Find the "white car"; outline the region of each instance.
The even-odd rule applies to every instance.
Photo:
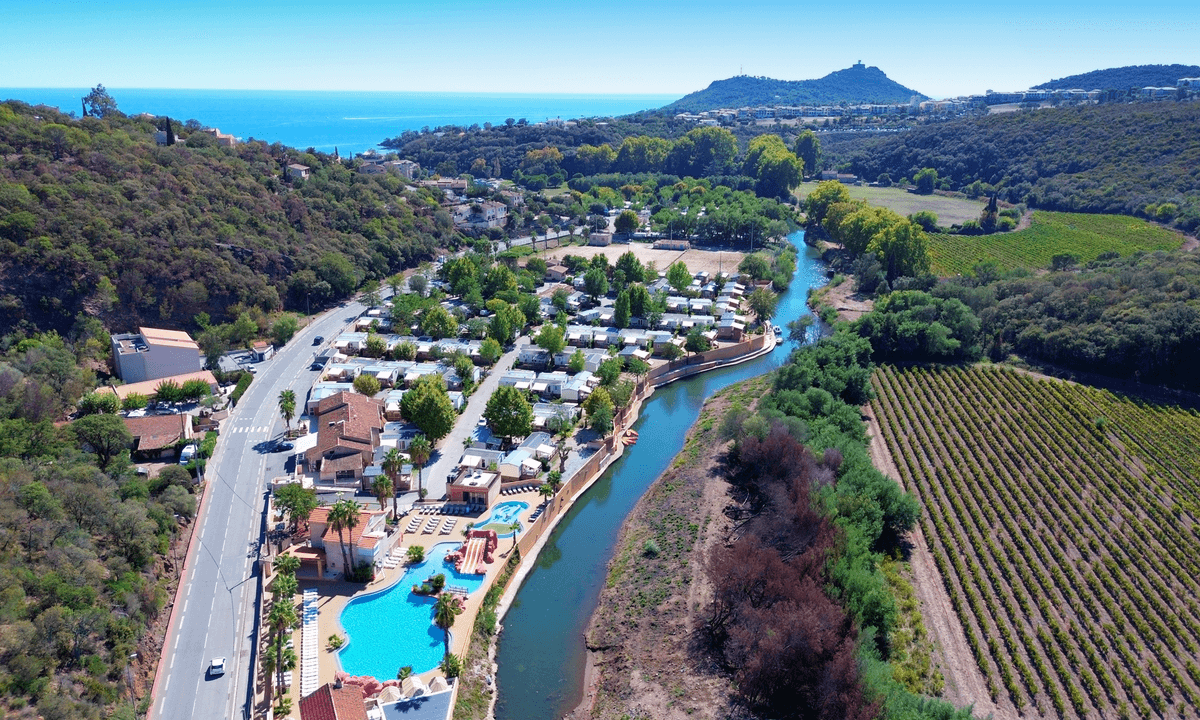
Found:
[[[211,660],[208,670],[208,674],[213,677],[224,675],[226,659],[223,657],[218,657]]]

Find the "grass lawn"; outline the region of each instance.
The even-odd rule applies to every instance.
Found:
[[[948,227],[953,224],[960,224],[967,220],[978,220],[985,205],[985,201],[947,197],[936,195],[917,195],[898,188],[891,187],[845,186],[852,198],[864,200],[871,205],[890,209],[904,216],[927,209],[937,214],[939,226]],[[795,194],[802,200],[817,187],[817,182],[805,182],[796,189]]]
[[[1021,231],[980,236],[967,236],[936,234],[929,235],[933,272],[941,277],[968,273],[977,262],[992,261],[1002,270],[1024,267],[1033,269],[1048,268],[1054,255],[1074,252],[1082,262],[1090,262],[1103,252],[1113,251],[1125,256],[1137,251],[1173,250],[1181,246],[1185,238],[1178,233],[1141,219],[1127,216],[1035,211],[1030,228]]]

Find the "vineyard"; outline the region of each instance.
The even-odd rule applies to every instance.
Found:
[[[1103,252],[1116,252],[1123,256],[1139,251],[1171,250],[1179,248],[1184,238],[1178,233],[1141,219],[1127,216],[1035,211],[1030,228],[1021,231],[978,236],[935,234],[928,235],[933,273],[943,277],[969,273],[976,263],[992,261],[1002,270],[1024,267],[1035,269],[1049,267],[1053,256],[1064,253],[1074,253],[1083,262],[1093,261]]]
[[[1138,403],[1104,391],[993,368],[927,370],[881,367],[872,379],[878,396],[874,403],[882,434],[907,486],[924,504],[923,531],[967,640],[995,701],[1010,700],[1022,714],[1068,717],[1196,717],[1200,697],[1200,525],[1200,453],[1200,415],[1179,409]]]

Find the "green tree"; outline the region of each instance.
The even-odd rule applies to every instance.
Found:
[[[258,335],[258,327],[248,312],[241,312],[228,331],[228,336],[230,341],[234,346],[243,347],[247,347],[252,340]]]
[[[936,169],[932,168],[924,168],[915,174],[913,180],[916,190],[920,194],[932,194],[937,184],[938,176]]]
[[[563,330],[560,326],[550,323],[546,323],[541,328],[536,339],[536,344],[550,353],[552,357],[563,351],[566,345]]]
[[[282,416],[285,421],[285,427],[290,432],[290,421],[295,416],[296,406],[296,396],[294,390],[286,389],[279,393],[278,400],[278,407]]]
[[[345,256],[335,252],[327,252],[319,260],[315,269],[317,277],[328,284],[335,297],[344,297],[350,295],[358,284],[356,271],[352,263]]]
[[[385,455],[381,463],[381,468],[391,483],[392,488],[393,510],[392,517],[394,521],[398,516],[398,496],[402,490],[400,480],[405,459],[397,447],[391,447]]]
[[[175,380],[165,379],[157,384],[155,391],[155,397],[157,402],[173,403],[182,402],[184,399],[182,388]]]
[[[763,280],[771,277],[771,264],[769,258],[762,253],[753,253],[745,256],[738,267],[739,272],[746,274],[756,280]]]
[[[115,414],[121,409],[122,403],[116,394],[109,392],[91,392],[81,398],[78,404],[78,410],[81,415],[87,415],[104,413]]]
[[[776,311],[778,296],[773,292],[763,287],[759,287],[754,290],[748,298],[749,307],[754,314],[758,322],[762,323],[771,319],[774,315]]]
[[[359,375],[354,379],[353,384],[354,389],[359,393],[368,397],[373,397],[381,391],[381,385],[378,379],[372,375],[364,373]]]
[[[393,353],[396,360],[411,361],[416,360],[417,349],[415,344],[410,341],[403,341],[394,348]]]
[[[681,176],[701,177],[717,174],[726,174],[730,165],[736,156],[738,148],[736,137],[727,129],[715,127],[700,127],[689,131],[675,142],[670,152],[667,162],[670,171]]]
[[[602,386],[611,386],[619,378],[622,368],[622,360],[613,356],[604,360],[599,364],[596,375],[600,378]]]
[[[195,401],[211,395],[211,388],[208,382],[202,379],[192,379],[184,382],[180,388],[180,394],[183,399]]]
[[[927,236],[915,223],[906,220],[887,227],[875,236],[868,247],[868,252],[876,253],[883,265],[889,282],[898,277],[915,277],[929,273],[930,261]]]
[[[835,204],[847,202],[851,200],[848,190],[842,183],[835,180],[822,182],[807,197],[805,204],[807,223],[810,228],[821,225],[829,208]]]
[[[311,488],[305,488],[298,483],[289,483],[279,488],[275,493],[275,505],[286,513],[292,524],[293,533],[298,532],[300,522],[306,522],[318,505],[318,500],[315,490]]]
[[[619,257],[614,266],[614,270],[623,272],[626,278],[633,280],[639,280],[643,278],[645,270],[644,267],[632,251],[627,251]]]
[[[463,384],[464,388],[469,388],[475,382],[473,377],[475,368],[474,362],[466,354],[459,352],[452,357],[452,363],[456,373]]]
[[[711,341],[701,332],[699,328],[693,328],[687,335],[685,341],[685,347],[688,352],[693,353],[705,352],[711,348]]]
[[[421,317],[420,328],[423,333],[436,339],[440,339],[457,335],[458,329],[458,322],[449,311],[440,305],[434,305],[425,310]]]
[[[344,531],[352,532],[359,522],[359,505],[351,499],[342,499],[333,504],[327,518],[328,525],[337,532],[344,563],[344,576],[349,580],[354,569],[350,552],[350,547],[345,541]]]
[[[693,279],[693,275],[682,261],[677,261],[668,267],[666,278],[671,287],[681,293],[690,286]]]
[[[392,495],[393,487],[391,480],[387,476],[379,475],[373,482],[371,486],[373,495],[375,496],[380,505],[380,511],[385,510],[387,498]]]
[[[797,136],[794,146],[794,154],[803,161],[806,176],[812,176],[818,174],[821,168],[821,157],[820,142],[816,134],[811,130],[804,130]]]
[[[650,366],[646,361],[636,357],[630,357],[627,362],[627,368],[630,373],[634,374],[639,381],[649,372]]]
[[[603,387],[597,387],[585,401],[583,407],[587,414],[589,426],[604,436],[611,432],[614,404],[607,390]]]
[[[756,192],[760,195],[770,197],[785,197],[801,182],[804,164],[795,154],[788,149],[779,136],[768,133],[757,136],[750,141],[743,167],[743,174],[756,179]]]
[[[420,377],[411,389],[401,398],[401,412],[406,419],[413,423],[434,443],[447,435],[452,429],[457,416],[447,393],[442,375],[425,375]]]
[[[412,462],[418,473],[418,496],[422,498],[423,482],[423,468],[429,460],[432,454],[433,446],[425,435],[419,435],[414,438],[409,447],[408,453]]]
[[[568,361],[568,369],[572,374],[576,374],[584,370],[586,361],[585,357],[581,349],[576,349]]]
[[[117,104],[102,84],[97,84],[82,100],[84,117],[90,116],[100,118],[120,114]]]
[[[633,285],[629,288],[630,308],[631,315],[637,317],[645,317],[652,303],[652,299],[648,290],[644,285],[638,283]]]
[[[281,347],[291,340],[299,328],[298,322],[294,315],[286,313],[279,317],[273,325],[271,331],[272,340],[275,345]]]
[[[96,454],[100,470],[106,470],[113,458],[133,444],[133,438],[121,417],[110,414],[95,414],[76,419],[70,426],[78,442]]]
[[[528,435],[532,427],[533,416],[532,407],[522,391],[510,386],[500,386],[488,401],[483,416],[494,433],[505,439],[506,445],[514,437]]]
[[[132,411],[146,408],[148,404],[149,400],[147,396],[139,393],[129,393],[121,402],[121,409],[125,411]]]
[[[284,636],[297,626],[299,622],[295,609],[293,597],[286,597],[274,602],[268,615],[268,624],[273,635],[274,654],[275,684],[278,688],[283,688],[283,674],[289,663],[285,662]]]
[[[619,329],[623,329],[629,326],[631,314],[631,307],[630,294],[627,289],[623,289],[618,292],[614,305],[614,325]]]
[[[371,333],[367,339],[363,351],[363,355],[370,358],[381,358],[387,353],[387,342],[376,333]]]
[[[586,292],[595,300],[607,294],[609,287],[608,280],[605,271],[599,268],[593,267],[586,272],[584,278]]]
[[[626,209],[622,211],[617,217],[614,222],[614,228],[617,233],[628,234],[634,233],[638,229],[639,223],[638,215],[634,211]]]
[[[481,342],[480,349],[480,356],[484,363],[490,366],[495,364],[497,360],[502,356],[503,350],[498,341],[493,338],[487,338]]]
[[[446,658],[453,657],[449,652],[450,630],[453,626],[458,615],[463,611],[457,599],[452,593],[443,593],[438,596],[434,610],[434,624],[445,631]]]

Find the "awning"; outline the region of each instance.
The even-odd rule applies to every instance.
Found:
[[[531,387],[532,391],[538,393],[545,393],[548,389],[548,384],[544,382],[534,382]]]
[[[460,466],[474,468],[480,467],[483,463],[483,458],[472,455],[464,455],[459,464]]]
[[[522,381],[514,384],[514,387],[519,390],[530,390],[530,383]]]

